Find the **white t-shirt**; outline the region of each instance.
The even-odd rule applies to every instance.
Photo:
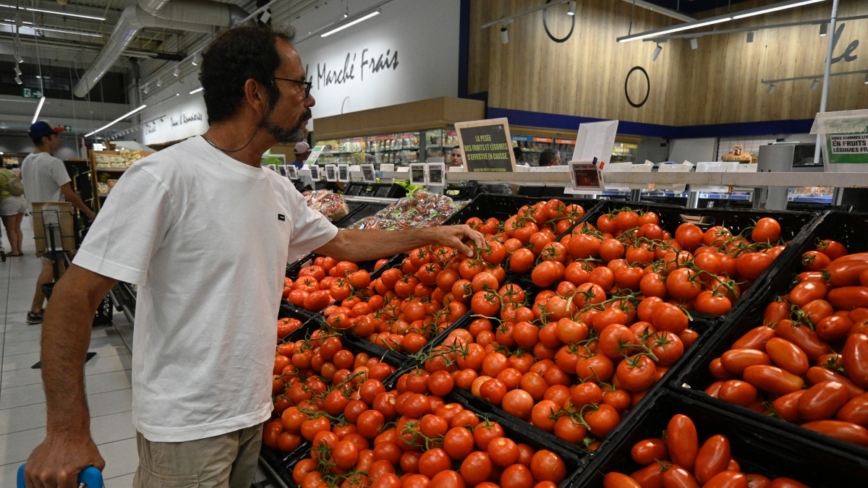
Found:
[[[211,147],[202,137],[195,137],[138,161],[118,180],[74,260],[74,264],[108,277],[139,285],[135,318],[132,374],[134,427],[148,439],[157,442],[178,442],[206,438],[253,426],[268,419],[272,410],[271,387],[277,317],[287,257],[318,248],[334,238],[338,230],[319,213],[310,210],[290,181],[273,171],[244,164]]]
[[[49,153],[41,152],[28,155],[21,163],[21,178],[24,186],[26,199],[30,202],[57,202],[64,201],[59,187],[71,181],[63,162]]]

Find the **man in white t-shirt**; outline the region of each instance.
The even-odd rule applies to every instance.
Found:
[[[29,134],[37,149],[21,162],[21,177],[28,203],[32,207],[32,202],[58,202],[65,201],[70,203],[81,211],[91,220],[95,217],[94,213],[71,188],[70,178],[63,162],[51,154],[59,147],[61,140],[59,134],[63,132],[64,128],[51,128],[45,121],[37,121],[30,127]],[[54,277],[51,256],[46,254],[43,260],[43,266],[37,281],[35,293],[26,319],[28,324],[38,324],[42,322],[42,308],[46,297],[42,290],[42,285],[53,282]],[[62,259],[59,259],[59,271],[63,273],[65,266]]]
[[[484,246],[482,235],[463,225],[397,232],[338,230],[319,213],[310,210],[288,179],[259,166],[261,155],[272,146],[303,140],[314,100],[291,35],[247,26],[224,31],[204,51],[200,74],[210,125],[207,132],[136,162],[118,181],[67,274],[56,286],[44,319],[42,364],[48,416],[46,440],[32,452],[25,473],[30,486],[73,486],[74,475],[91,464],[103,469],[105,464],[91,438],[83,378],[83,367],[93,313],[100,299],[119,280],[139,284],[133,346],[133,423],[138,432],[139,465],[133,484],[137,487],[167,486],[250,487],[261,442],[262,424],[272,413],[271,389],[275,328],[287,256],[310,251],[355,261],[387,256],[426,244],[439,243],[473,255],[465,240]]]

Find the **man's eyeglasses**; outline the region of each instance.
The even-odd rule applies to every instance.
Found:
[[[274,77],[275,80],[287,81],[305,86],[305,99],[309,97],[312,87],[312,82],[305,80],[296,80],[284,78]]]

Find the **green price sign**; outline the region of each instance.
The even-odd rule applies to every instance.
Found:
[[[43,95],[41,90],[22,87],[21,90],[21,96],[24,98],[40,99]]]

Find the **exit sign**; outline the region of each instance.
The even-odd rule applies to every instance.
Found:
[[[22,87],[21,90],[21,96],[25,98],[40,99],[43,95],[41,90]]]
[[[63,127],[65,131],[71,131],[72,129],[72,127],[68,125],[64,125]]]

